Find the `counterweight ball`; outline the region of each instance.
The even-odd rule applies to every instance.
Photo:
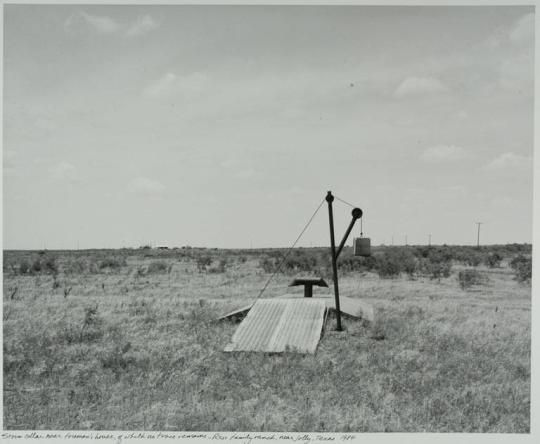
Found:
[[[362,217],[363,213],[361,209],[359,208],[354,208],[352,211],[352,217],[356,219],[358,219]]]

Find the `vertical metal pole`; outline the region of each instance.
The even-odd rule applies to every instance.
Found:
[[[340,306],[339,297],[338,277],[337,268],[337,263],[335,242],[334,229],[333,213],[332,204],[334,198],[330,190],[327,192],[326,200],[328,203],[329,218],[330,232],[331,250],[332,262],[333,276],[335,299],[337,318],[337,331],[342,331]]]

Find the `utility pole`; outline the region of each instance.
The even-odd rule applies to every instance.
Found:
[[[405,245],[406,247],[408,243],[407,240],[407,235],[405,235]]]
[[[480,226],[484,223],[482,222],[476,222],[477,226],[478,226],[477,237],[477,248],[479,248],[480,231]]]

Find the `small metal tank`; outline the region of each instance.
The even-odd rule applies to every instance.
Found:
[[[370,238],[367,238],[362,237],[358,238],[354,238],[353,242],[353,246],[354,256],[358,256],[369,257],[371,254]]]

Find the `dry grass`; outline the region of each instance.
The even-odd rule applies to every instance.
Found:
[[[529,432],[530,397],[530,286],[517,283],[508,268],[478,268],[490,276],[486,283],[467,291],[460,289],[456,275],[461,266],[455,264],[452,276],[439,282],[421,278],[382,280],[372,273],[343,275],[340,284],[343,295],[362,298],[378,307],[379,320],[373,325],[347,320],[345,333],[334,332],[331,318],[315,356],[222,353],[237,326],[213,321],[216,315],[254,298],[268,276],[259,269],[255,255],[243,262],[232,256],[224,273],[200,273],[192,258],[161,257],[169,267],[166,273],[145,273],[155,257],[126,253],[126,266],[102,272],[58,274],[56,288],[53,276],[4,273],[4,428],[9,429],[46,429],[288,431]],[[280,275],[270,286],[264,296],[283,294],[290,277]]]

